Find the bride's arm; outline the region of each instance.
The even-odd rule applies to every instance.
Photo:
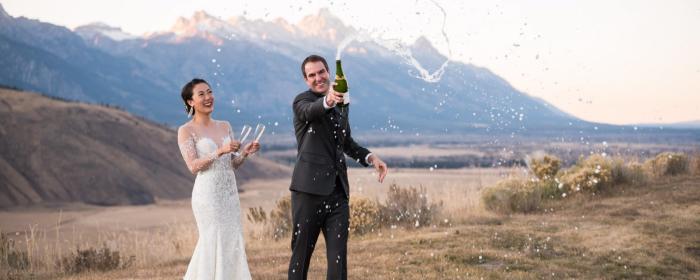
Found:
[[[183,158],[189,170],[193,174],[197,174],[199,171],[206,170],[223,152],[219,149],[213,154],[209,156],[201,158],[197,158],[197,154],[195,146],[195,141],[193,137],[187,128],[181,127],[178,130],[178,145]]]

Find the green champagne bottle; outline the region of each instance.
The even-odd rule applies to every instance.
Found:
[[[348,84],[343,73],[342,67],[341,64],[341,60],[336,60],[336,71],[335,82],[337,84],[333,87],[334,91],[343,94],[343,95],[348,92]],[[337,104],[337,106],[342,107],[346,107],[347,103],[343,102],[345,103]]]

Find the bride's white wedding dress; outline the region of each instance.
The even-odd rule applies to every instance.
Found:
[[[191,203],[198,229],[199,237],[184,279],[210,280],[251,279],[246,257],[243,233],[240,217],[240,205],[235,176],[231,161],[231,154],[225,154],[216,159],[206,168],[199,171],[196,177],[192,193]],[[190,140],[180,144],[184,154],[192,155],[192,150],[196,151],[196,159],[211,158],[216,152],[218,145],[211,137],[192,135]],[[224,136],[221,145],[227,144],[231,141],[229,136]]]

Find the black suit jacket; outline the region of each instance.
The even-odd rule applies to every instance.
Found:
[[[347,167],[344,154],[346,154],[364,166],[369,166],[365,159],[370,151],[360,146],[353,140],[347,115],[342,115],[337,107],[325,109],[323,102],[323,95],[307,90],[296,97],[293,103],[294,125],[298,148],[297,161],[293,172],[290,190],[319,195],[328,195],[332,193],[336,184],[336,178],[338,178],[347,196],[349,197],[349,183],[347,173]],[[346,112],[350,108],[346,106]]]

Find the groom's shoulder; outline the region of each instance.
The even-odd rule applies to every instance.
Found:
[[[312,90],[307,90],[300,93],[296,96],[294,100],[297,101],[301,99],[315,98],[314,97],[316,96],[310,91]]]

